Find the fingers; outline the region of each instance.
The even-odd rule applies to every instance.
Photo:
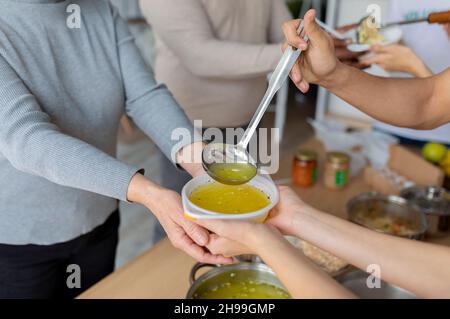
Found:
[[[371,46],[369,50],[374,53],[385,53],[389,51],[389,46],[374,45],[372,46]]]
[[[234,221],[227,220],[227,221],[223,220],[209,219],[204,219],[202,220],[197,220],[196,223],[201,226],[220,236],[221,237],[230,238],[237,241],[242,240],[242,236],[245,232],[246,222]]]
[[[302,80],[297,86],[300,90],[302,93],[306,94],[309,90],[310,86],[309,83],[304,80]]]
[[[315,20],[316,16],[316,12],[313,8],[306,13],[304,17],[305,25],[305,29],[306,33],[308,36],[312,41],[317,40],[324,34],[324,32],[316,22]]]
[[[305,80],[304,79],[301,73],[300,66],[297,64],[296,63],[291,71],[290,76],[295,85],[297,86],[302,93],[306,93],[308,92],[310,87],[309,83]]]
[[[203,248],[194,243],[190,237],[180,228],[178,231],[178,236],[174,235],[170,238],[173,245],[178,249],[183,251],[195,259],[200,262],[215,264],[227,264],[233,262],[233,258],[228,258],[224,256],[219,255],[215,255],[208,252]]]
[[[372,65],[373,64],[379,64],[384,62],[388,56],[387,54],[378,54],[376,55],[370,56],[361,61],[362,64],[368,66]]]
[[[285,22],[283,25],[283,31],[287,40],[287,44],[299,49],[306,50],[308,46],[307,42],[302,39],[297,33],[297,30],[300,24],[301,20],[297,19],[298,20],[293,20]]]
[[[180,218],[179,224],[184,230],[189,237],[197,244],[201,246],[206,246],[209,240],[209,235],[208,231],[181,215],[181,220]]]
[[[226,257],[232,257],[236,256],[250,253],[251,252],[242,245],[232,240],[222,237],[216,236],[218,235],[213,234],[207,247],[210,252],[215,255],[222,255]]]
[[[302,74],[300,68],[300,67],[297,62],[293,67],[290,73],[290,75],[292,80],[295,84],[299,84],[303,79]]]

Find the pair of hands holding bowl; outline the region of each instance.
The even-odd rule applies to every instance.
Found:
[[[221,255],[227,257],[232,257],[246,254],[265,255],[265,252],[273,251],[274,247],[279,246],[280,242],[285,241],[283,235],[292,235],[294,231],[296,217],[308,209],[307,205],[303,203],[293,190],[288,187],[283,186],[279,187],[280,195],[280,200],[278,204],[271,212],[265,223],[258,223],[246,221],[204,220],[197,220],[196,223],[212,232],[206,247],[213,255]]]

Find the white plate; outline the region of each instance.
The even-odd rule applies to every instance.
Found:
[[[380,32],[385,38],[387,40],[379,44],[382,46],[389,45],[397,43],[402,39],[403,33],[400,27],[396,26],[384,29]],[[354,52],[365,52],[370,49],[371,45],[367,44],[358,44],[354,43],[347,46],[348,50]],[[356,42],[356,29],[348,31],[347,36],[352,39]]]

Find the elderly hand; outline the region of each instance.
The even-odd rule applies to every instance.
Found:
[[[374,64],[376,64],[388,72],[404,72],[409,73],[417,77],[425,77],[432,76],[432,73],[421,59],[415,54],[413,50],[406,46],[397,44],[386,46],[375,45],[369,50],[374,54],[366,58],[361,62],[367,66]]]
[[[181,202],[181,197],[175,192],[166,189],[162,189],[159,193],[155,194],[159,200],[147,206],[155,215],[165,230],[173,246],[185,252],[198,261],[207,263],[218,264],[232,263],[232,259],[223,256],[219,254],[210,253],[206,248],[211,239],[207,231],[192,221],[186,218],[183,214],[183,208]]]
[[[144,177],[142,174],[136,174],[132,179],[129,185],[127,197],[129,201],[138,203],[143,205],[151,211],[157,218],[165,230],[172,244],[177,248],[184,251],[192,257],[201,262],[217,264],[224,263],[228,263],[233,260],[220,255],[212,255],[205,247],[210,239],[208,231],[199,226],[184,216],[181,198],[179,194],[170,190],[162,188]],[[177,162],[181,165],[193,176],[198,176],[205,173],[201,167],[198,159],[203,147],[201,142],[186,146],[177,156]]]

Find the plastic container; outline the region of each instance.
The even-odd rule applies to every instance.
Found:
[[[186,217],[193,220],[202,219],[212,219],[235,220],[245,220],[259,222],[264,222],[272,209],[279,202],[279,195],[277,187],[270,178],[259,175],[252,179],[248,184],[257,188],[265,193],[270,198],[271,204],[260,210],[254,212],[242,214],[225,214],[209,211],[199,207],[191,202],[189,199],[191,193],[200,186],[213,182],[212,178],[205,174],[205,175],[200,176],[193,179],[185,185],[182,191],[182,200],[184,211]]]

